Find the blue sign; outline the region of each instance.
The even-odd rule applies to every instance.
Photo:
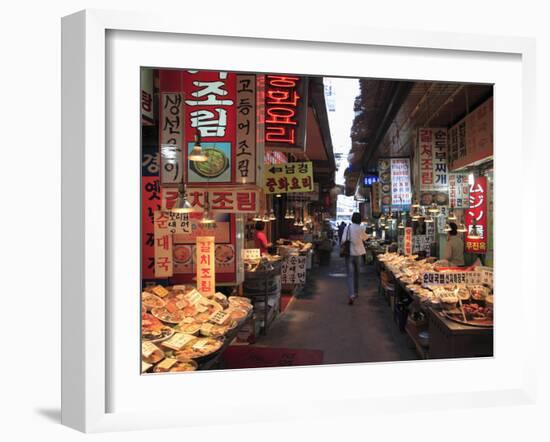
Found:
[[[367,186],[373,186],[371,185],[379,181],[379,179],[378,175],[372,174],[370,174],[364,177],[364,185]]]

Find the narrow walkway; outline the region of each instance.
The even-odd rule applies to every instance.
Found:
[[[262,346],[293,348],[316,349],[324,351],[324,364],[410,360],[418,359],[413,346],[406,335],[400,333],[388,306],[377,291],[377,277],[373,266],[362,266],[359,296],[351,307],[347,303],[347,296],[344,259],[339,257],[335,247],[331,257],[331,265],[324,267],[315,266],[308,275],[308,280],[301,295],[292,300],[288,308],[277,318],[268,331],[267,336],[261,336],[255,345]]]

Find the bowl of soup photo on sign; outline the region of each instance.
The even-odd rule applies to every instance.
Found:
[[[206,178],[215,178],[219,176],[227,170],[229,166],[229,159],[223,151],[215,147],[206,147],[202,149],[203,154],[207,157],[207,161],[197,162],[191,162],[191,169],[200,176]]]

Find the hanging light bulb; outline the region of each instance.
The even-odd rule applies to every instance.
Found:
[[[455,221],[457,220],[457,216],[456,216],[453,208],[451,207],[449,211],[449,213],[447,219],[449,221]]]
[[[195,134],[195,144],[191,152],[189,153],[188,158],[190,161],[199,162],[204,162],[208,161],[208,158],[204,153],[202,149],[201,142],[200,132],[197,130]]]
[[[253,221],[261,221],[263,220],[261,216],[260,217],[259,213],[256,213],[254,217],[253,216]]]
[[[426,223],[433,223],[434,221],[434,220],[431,214],[429,213],[425,216],[424,221]]]
[[[420,205],[416,196],[414,193],[412,202],[411,207],[412,208],[416,209],[420,207]]]
[[[278,192],[275,196],[275,197],[280,198],[283,196],[279,193]]]
[[[459,225],[457,229],[457,232],[463,233],[467,232],[467,228],[465,224],[462,219],[460,224]]]
[[[440,210],[436,203],[432,203],[428,209],[429,212],[433,214],[435,214],[439,213]]]
[[[216,226],[215,217],[214,217],[210,208],[208,204],[205,204],[205,209],[203,213],[203,216],[199,223],[201,225],[207,227],[214,227]]]
[[[184,183],[180,184],[178,190],[178,195],[174,206],[170,210],[171,212],[176,213],[190,213],[200,211],[194,207],[188,202]]]
[[[275,216],[273,208],[270,210],[269,219],[271,221],[272,221],[276,220],[276,216]]]
[[[450,225],[448,224],[450,223],[446,223],[444,228],[444,232],[449,232],[451,229]]]
[[[262,221],[266,223],[270,222],[271,221],[269,216],[266,211],[265,213],[264,211],[264,214],[262,218]]]
[[[398,226],[398,229],[404,229],[405,227],[404,223],[402,222],[404,221],[401,221]]]

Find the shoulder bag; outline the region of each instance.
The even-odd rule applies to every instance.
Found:
[[[340,248],[340,257],[346,257],[350,256],[350,235],[351,225],[347,225],[347,236],[346,240],[341,243]]]

